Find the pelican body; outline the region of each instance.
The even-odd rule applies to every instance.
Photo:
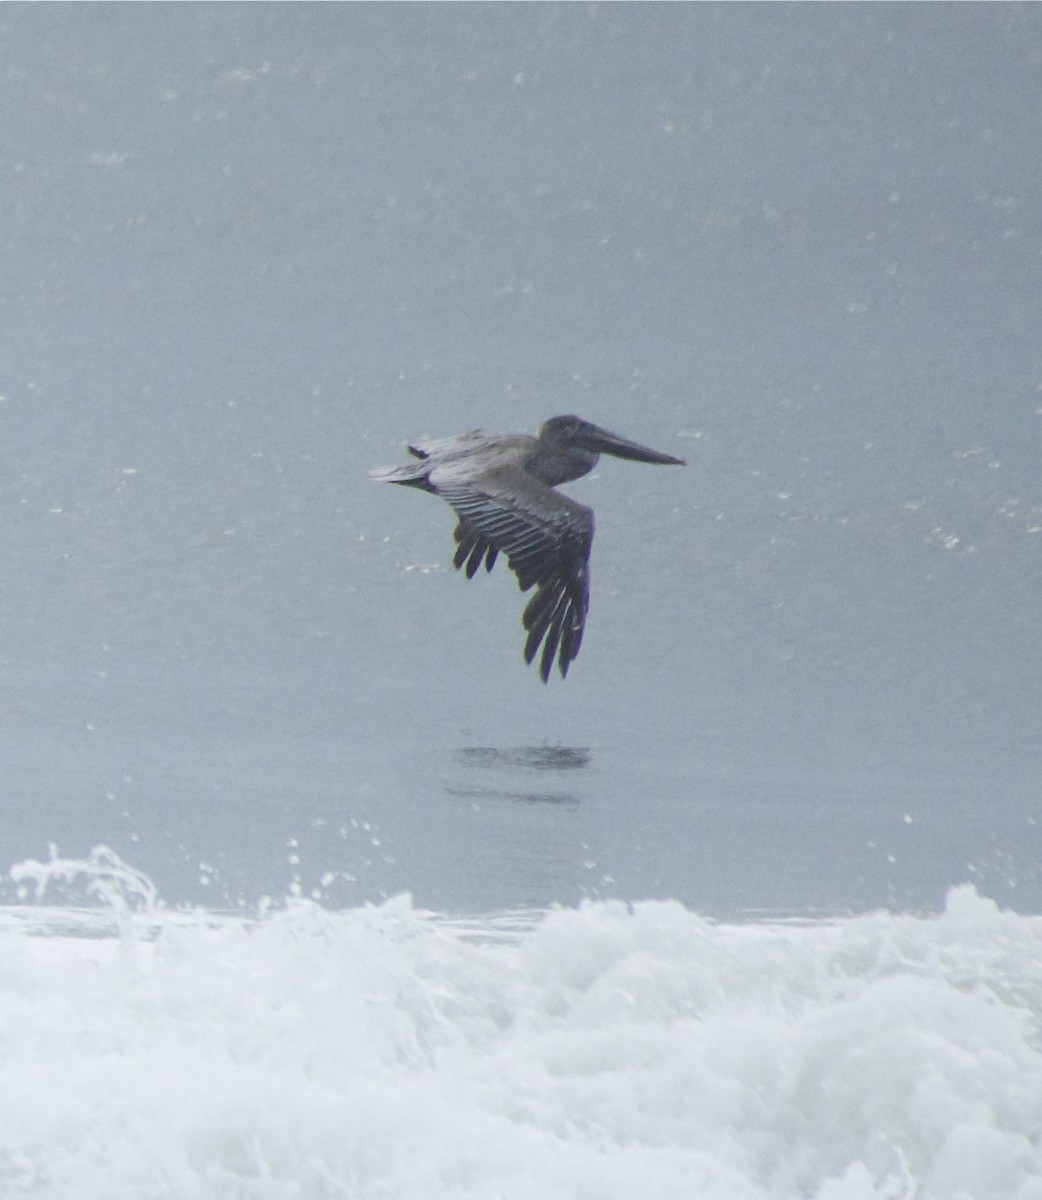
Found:
[[[589,559],[594,529],[593,511],[553,489],[592,471],[602,453],[644,463],[685,465],[682,459],[650,449],[572,415],[554,417],[543,424],[537,436],[522,434],[495,435],[479,430],[407,447],[418,462],[369,472],[373,479],[419,488],[444,498],[457,514],[455,565],[471,579],[483,562],[489,572],[502,551],[523,592],[537,588],[522,614],[527,634],[524,657],[530,664],[540,652],[539,673],[546,683],[556,658],[562,678],[580,650],[589,603]]]

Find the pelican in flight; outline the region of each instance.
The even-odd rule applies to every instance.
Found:
[[[524,610],[523,624],[528,633],[523,656],[531,664],[542,646],[538,672],[547,683],[556,656],[561,676],[565,676],[581,645],[589,603],[588,565],[594,529],[593,511],[553,489],[558,485],[581,477],[593,469],[601,453],[645,463],[685,465],[684,460],[630,441],[571,414],[546,420],[535,437],[524,434],[497,435],[478,430],[407,447],[418,462],[370,471],[372,479],[419,488],[444,498],[457,514],[455,565],[471,579],[483,562],[489,572],[502,551],[523,592],[537,588]]]

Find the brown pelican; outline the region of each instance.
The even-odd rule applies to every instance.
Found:
[[[542,645],[539,671],[546,683],[556,655],[562,678],[579,652],[589,603],[588,564],[594,530],[593,511],[554,490],[556,485],[579,478],[593,469],[601,453],[647,463],[685,465],[685,460],[647,448],[572,415],[554,417],[543,424],[537,437],[523,434],[497,435],[478,430],[407,447],[420,462],[369,472],[373,479],[420,488],[445,498],[457,514],[455,566],[472,578],[483,561],[490,572],[500,551],[505,553],[522,591],[537,587],[523,614],[523,624],[528,633],[523,657],[530,664]]]

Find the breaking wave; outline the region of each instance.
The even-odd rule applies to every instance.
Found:
[[[954,889],[940,915],[877,913],[842,920],[729,925],[710,922],[674,902],[591,902],[574,909],[455,917],[416,910],[407,896],[338,913],[295,898],[249,917],[165,910],[148,878],[100,847],[88,859],[19,864],[11,870],[25,901],[0,911],[0,1195],[89,1200],[118,1197],[313,1200],[341,1197],[407,1200],[774,1200],[1041,1199],[1042,1195],[1042,919],[1000,910],[968,886]]]

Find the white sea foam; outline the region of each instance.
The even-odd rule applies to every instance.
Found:
[[[36,903],[0,913],[0,1196],[88,1200],[399,1198],[403,1200],[688,1200],[1042,1199],[1042,919],[1003,912],[969,888],[955,889],[939,917],[880,914],[824,923],[719,925],[671,903],[593,903],[543,914],[459,921],[415,910],[404,896],[380,906],[333,913],[299,900],[253,920],[163,911],[144,878],[101,850],[88,861],[22,865],[14,870]],[[104,903],[101,909],[48,908],[48,885],[80,874]]]

